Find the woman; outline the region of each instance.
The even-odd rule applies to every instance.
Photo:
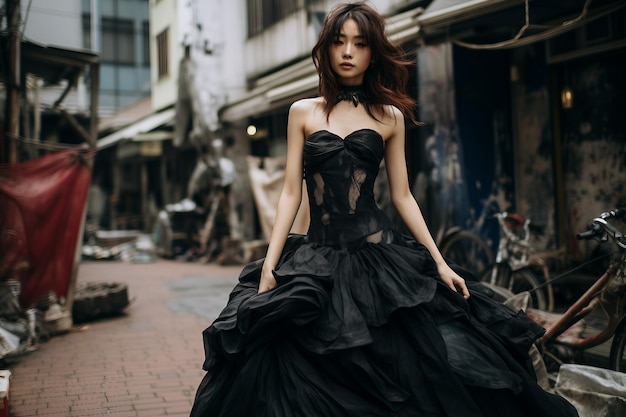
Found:
[[[491,301],[480,292],[480,284],[465,281],[444,261],[431,236],[416,202],[409,191],[404,151],[404,114],[413,120],[414,102],[403,93],[408,74],[401,52],[384,35],[384,18],[362,2],[337,6],[327,17],[311,55],[320,77],[320,97],[296,101],[289,111],[286,177],[266,257],[245,267],[224,311],[203,334],[206,354],[204,368],[207,372],[197,392],[191,416],[299,417],[330,416],[576,416],[575,408],[561,398],[543,391],[535,383],[527,351],[543,329],[525,317]],[[375,204],[372,185],[384,156],[392,202],[414,239],[395,232],[390,221]],[[310,203],[310,227],[306,236],[288,235],[300,204],[303,171]]]

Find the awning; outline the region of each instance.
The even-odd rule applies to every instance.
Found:
[[[316,94],[319,80],[317,73],[310,58],[306,58],[286,68],[271,74],[256,81],[255,86],[243,99],[222,108],[220,112],[220,121],[225,122],[235,122],[253,116],[266,114],[280,107],[289,105],[295,100]],[[398,45],[417,38],[419,28],[416,22],[417,16],[424,10],[420,6],[407,11],[390,17],[386,20],[387,32],[391,40]]]
[[[158,127],[173,121],[175,114],[175,108],[171,108],[166,110],[153,114],[138,121],[109,135],[102,138],[97,141],[97,149],[103,149],[113,145],[122,140],[131,139],[140,134],[152,131]]]
[[[173,131],[167,130],[155,130],[150,132],[140,133],[134,136],[132,139],[133,142],[156,142],[168,140],[174,140],[174,135]]]
[[[227,122],[234,122],[250,116],[258,115],[272,111],[281,106],[286,105],[291,102],[299,95],[314,94],[317,88],[318,82],[318,77],[314,70],[312,63],[311,65],[313,74],[308,74],[304,77],[272,88],[263,88],[258,91],[253,90],[242,100],[225,107],[221,112],[221,120]]]

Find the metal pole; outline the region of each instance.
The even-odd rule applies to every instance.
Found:
[[[20,45],[21,41],[20,30],[21,15],[20,8],[20,0],[7,0],[7,22],[9,31],[8,42],[8,62],[7,87],[6,112],[6,136],[8,139],[8,146],[4,147],[7,151],[5,157],[7,163],[17,163],[17,144],[16,139],[19,135],[19,117],[20,113],[19,98],[21,86],[20,67]]]

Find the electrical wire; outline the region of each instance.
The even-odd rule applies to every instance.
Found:
[[[616,6],[610,7],[596,13],[590,17],[587,16],[589,8],[593,0],[587,0],[580,14],[575,18],[562,22],[560,25],[549,28],[540,33],[523,37],[527,30],[537,26],[531,24],[529,15],[530,9],[529,4],[529,0],[525,0],[525,23],[514,37],[508,40],[487,44],[478,44],[465,42],[455,39],[450,40],[453,44],[466,48],[478,50],[489,50],[508,49],[523,46],[540,41],[547,40],[581,26],[586,23],[597,19],[614,12],[621,8],[626,7],[626,3],[617,4]]]

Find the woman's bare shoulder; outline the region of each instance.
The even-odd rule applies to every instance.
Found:
[[[379,124],[379,128],[384,138],[390,138],[396,135],[400,131],[404,131],[404,115],[398,108],[392,105],[384,105],[377,115],[376,114]]]
[[[295,101],[290,107],[289,116],[290,124],[301,126],[304,132],[308,131],[307,126],[315,125],[315,121],[323,111],[323,99],[318,97],[316,98],[308,98]]]
[[[292,103],[290,110],[292,112],[300,113],[301,112],[307,112],[307,113],[316,109],[321,105],[323,105],[323,98],[319,97],[313,98],[306,98],[298,100]]]
[[[288,130],[292,133],[288,136],[295,137],[300,135],[304,136],[308,130],[306,126],[310,126],[315,117],[317,110],[321,108],[320,105],[321,101],[317,98],[308,98],[306,99],[301,99],[294,102],[290,107],[289,111]]]
[[[399,110],[396,106],[392,105],[385,105],[384,108],[385,118],[387,118],[387,121],[391,121],[393,125],[404,122],[404,116],[401,110]]]

